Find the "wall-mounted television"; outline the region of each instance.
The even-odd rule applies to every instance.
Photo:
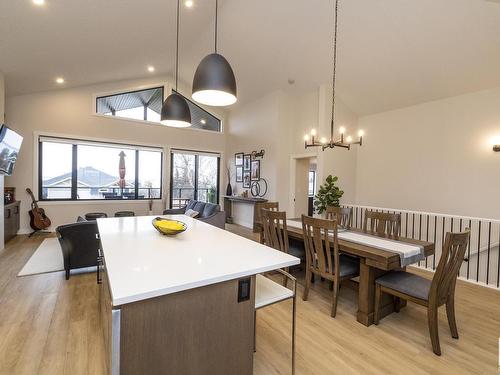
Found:
[[[5,124],[0,127],[0,174],[8,175],[9,176],[11,175],[22,143],[23,137],[18,134],[9,128]]]

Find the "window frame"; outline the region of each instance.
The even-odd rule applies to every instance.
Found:
[[[210,133],[221,134],[223,133],[223,120],[211,112],[202,107],[198,104],[189,98],[188,98],[178,91],[174,90],[176,89],[171,89],[172,93],[176,93],[183,97],[186,101],[190,103],[194,106],[207,113],[219,121],[219,129],[218,131],[212,130],[193,127],[190,128],[193,130],[198,130],[210,132]]]
[[[157,122],[146,119],[136,119],[131,117],[119,116],[115,115],[117,114],[108,115],[98,112],[98,100],[100,99],[107,98],[120,95],[131,94],[144,91],[152,90],[161,89],[162,95],[161,103],[163,103],[165,99],[165,93],[166,89],[165,85],[157,84],[159,85],[154,85],[150,87],[136,88],[134,89],[118,91],[113,93],[110,93],[94,95],[94,113],[97,115],[112,118],[131,120],[144,122],[151,123],[155,123]],[[143,112],[146,114],[146,111]]]
[[[94,93],[92,95],[90,106],[90,111],[91,115],[101,118],[117,121],[125,121],[135,123],[137,124],[159,126],[166,129],[166,126],[158,122],[147,120],[140,120],[132,118],[113,116],[101,114],[97,112],[97,98],[116,95],[123,93],[141,91],[161,87],[163,87],[163,100],[165,100],[167,95],[176,91],[168,82],[157,83],[141,85],[140,86],[111,89],[109,91]],[[225,116],[224,112],[218,113],[213,112],[205,108],[194,102],[179,92],[179,94],[188,100],[220,121],[220,131],[216,131],[193,127],[179,128],[174,129],[177,131],[190,131],[201,132],[223,136],[225,133]]]
[[[156,146],[150,146],[113,141],[97,140],[74,137],[69,137],[53,135],[35,134],[35,141],[37,152],[38,172],[36,184],[38,188],[37,196],[39,201],[44,203],[51,202],[140,202],[152,200],[157,201],[163,200],[164,166],[164,162],[165,152],[164,148]],[[78,183],[77,185],[78,155],[78,144],[86,144],[124,146],[128,148],[132,148],[135,152],[135,159],[134,198],[128,199],[119,198],[101,199],[78,199],[77,196]],[[47,138],[57,140],[57,139],[64,140],[64,142],[72,145],[72,159],[71,182],[71,198],[65,198],[45,199],[42,197],[43,189],[43,145],[41,138]],[[160,195],[158,198],[138,198],[138,193],[141,188],[138,186],[139,172],[139,151],[149,148],[152,151],[160,152],[160,187],[159,185]]]
[[[191,154],[195,156],[194,170],[195,182],[193,197],[193,199],[198,200],[198,180],[199,158],[200,155],[214,156],[217,157],[217,175],[216,204],[220,205],[221,179],[221,160],[223,156],[221,152],[209,151],[205,151],[189,149],[177,148],[170,148],[168,152],[169,152],[169,167],[169,188],[168,207],[172,210],[173,196],[173,164],[174,160],[173,155],[176,153],[182,153]]]

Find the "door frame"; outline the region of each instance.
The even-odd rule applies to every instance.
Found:
[[[309,159],[318,158],[317,153],[309,152],[308,153],[296,154],[292,154],[290,157],[290,170],[289,187],[290,185],[289,194],[289,216],[295,217],[295,212],[296,208],[295,203],[295,195],[296,173],[297,161],[300,159]]]

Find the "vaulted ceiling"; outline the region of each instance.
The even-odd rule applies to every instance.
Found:
[[[341,0],[339,21],[338,94],[352,110],[361,115],[392,109],[500,85],[500,0]],[[36,8],[30,0],[0,0],[0,69],[6,74],[7,96],[59,88],[54,82],[56,76],[65,76],[66,87],[148,76],[146,65],[155,65],[157,74],[172,72],[175,49],[175,0],[46,0],[46,6]],[[244,103],[277,89],[304,91],[331,80],[333,0],[224,0],[220,2],[219,27],[219,48],[232,64],[237,77],[240,103]],[[182,7],[181,22],[181,78],[189,84],[200,59],[211,50],[213,39],[213,0],[194,0],[195,6],[190,9]],[[293,79],[296,83],[290,86],[287,79]]]

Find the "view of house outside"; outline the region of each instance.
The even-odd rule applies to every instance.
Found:
[[[77,199],[135,199],[135,188],[136,172],[138,176],[138,199],[161,198],[162,151],[139,150],[138,170],[136,171],[135,164],[136,150],[128,148],[120,148],[113,145],[101,145],[77,144],[77,169],[76,173],[77,185]],[[42,147],[42,199],[71,199],[72,177],[72,144],[44,141]],[[120,176],[119,169],[121,152],[123,152],[125,171],[124,181],[120,184]]]

